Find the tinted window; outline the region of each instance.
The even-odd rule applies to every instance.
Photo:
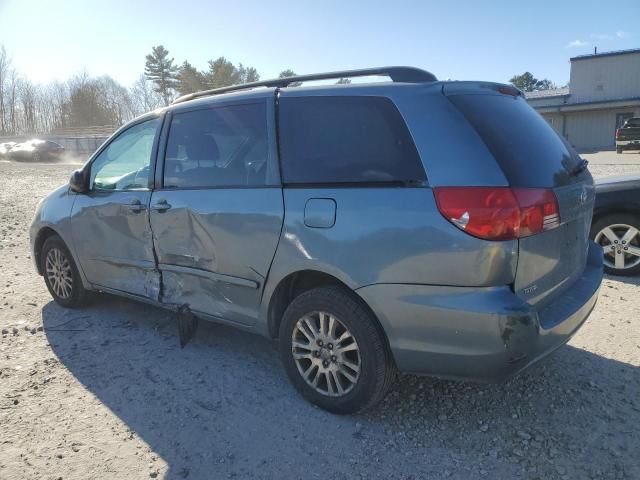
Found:
[[[640,118],[632,118],[628,120],[627,121],[624,126],[626,127],[624,128],[639,127],[640,127]]]
[[[150,168],[153,143],[161,119],[158,118],[134,125],[117,136],[99,155],[92,163],[91,168],[90,187],[98,190],[122,190],[148,188],[150,179]]]
[[[391,100],[381,97],[298,97],[294,98],[282,98],[280,106],[280,145],[283,181],[287,183],[332,183],[425,181],[424,171],[412,139],[400,114]]]
[[[164,188],[264,185],[266,181],[268,150],[267,140],[266,103],[260,103],[212,108],[174,114],[168,137],[164,171]]]
[[[533,108],[528,105],[524,99],[508,95],[471,94],[448,97],[462,112],[481,137],[499,164],[510,184],[517,187],[545,187],[570,183],[568,172],[578,164],[579,158],[574,151]]]

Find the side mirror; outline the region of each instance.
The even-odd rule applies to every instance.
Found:
[[[88,179],[88,175],[86,174],[85,169],[78,169],[73,172],[70,178],[69,183],[70,190],[76,193],[85,193],[89,191]]]

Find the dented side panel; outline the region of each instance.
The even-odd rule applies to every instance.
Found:
[[[186,305],[195,313],[202,313],[245,325],[253,325],[258,315],[262,289],[274,256],[281,230],[284,212],[281,188],[266,187],[262,188],[236,188],[180,190],[161,190],[153,193],[152,204],[165,200],[172,207],[164,212],[152,211],[151,222],[159,270],[162,274],[162,303]]]
[[[71,222],[73,239],[80,265],[88,281],[97,287],[105,287],[157,300],[159,291],[159,274],[156,269],[151,232],[147,208],[137,211],[131,208],[132,202],[138,202],[144,206],[148,205],[151,192],[141,191],[91,192],[84,195],[78,195],[72,209]]]

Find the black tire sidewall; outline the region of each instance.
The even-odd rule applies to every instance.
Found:
[[[47,288],[56,303],[69,308],[73,308],[81,305],[85,298],[85,290],[82,284],[82,280],[77,269],[74,259],[65,244],[59,236],[53,235],[46,240],[43,245],[40,256],[41,268]],[[57,295],[50,284],[46,274],[46,257],[49,251],[54,248],[59,248],[68,260],[71,266],[72,275],[73,279],[72,292],[69,298],[62,298]]]
[[[377,321],[365,307],[345,289],[330,287],[324,287],[307,291],[293,300],[285,312],[280,327],[280,356],[291,381],[297,389],[307,400],[332,413],[343,414],[355,413],[367,408],[381,399],[385,385],[384,376],[389,374],[387,369],[392,368],[384,339],[377,325]],[[317,392],[308,385],[300,373],[293,358],[291,346],[293,329],[300,317],[316,311],[323,311],[333,315],[342,322],[355,338],[360,352],[361,364],[360,376],[357,383],[349,393],[341,397],[330,397]]]
[[[635,215],[627,213],[610,213],[600,217],[593,223],[590,235],[591,239],[595,240],[597,233],[607,226],[617,224],[625,224],[633,226],[639,230],[640,230],[640,215]],[[623,276],[631,276],[640,274],[640,264],[628,269],[617,269],[604,265],[605,272],[612,275]]]

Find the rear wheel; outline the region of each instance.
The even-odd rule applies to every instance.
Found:
[[[86,293],[73,258],[61,238],[57,235],[53,235],[46,240],[42,248],[40,261],[42,262],[41,267],[47,287],[55,302],[63,306],[72,308],[82,305],[86,297]]]
[[[337,414],[355,413],[371,407],[383,399],[395,377],[395,367],[380,328],[377,321],[364,305],[351,292],[339,287],[322,287],[305,292],[293,300],[284,314],[280,329],[280,354],[288,375],[293,384],[306,399],[324,409]]]
[[[617,154],[621,154],[623,152],[623,148],[621,147],[616,147],[616,150]]]
[[[603,248],[604,256],[604,268],[607,273],[617,275],[635,275],[640,273],[640,219],[632,215],[626,214],[613,214],[603,217],[595,222],[592,228],[592,238]]]

